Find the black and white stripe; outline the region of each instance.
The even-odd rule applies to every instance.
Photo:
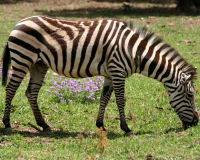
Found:
[[[68,77],[77,78],[90,77],[100,75],[105,77],[105,81],[100,102],[100,106],[96,126],[103,127],[103,120],[105,108],[114,89],[117,105],[119,109],[121,128],[129,135],[133,133],[128,127],[125,120],[124,109],[125,104],[124,99],[124,95],[125,79],[135,73],[139,73],[158,80],[163,83],[168,91],[171,104],[185,125],[197,124],[198,118],[194,101],[194,90],[192,82],[196,75],[196,69],[190,65],[172,48],[167,44],[163,43],[155,34],[149,33],[143,28],[137,27],[133,30],[124,23],[114,20],[107,20],[103,19],[91,21],[65,21],[42,16],[33,16],[25,19],[19,22],[10,34],[4,53],[3,60],[3,79],[2,84],[6,85],[8,67],[10,59],[13,70],[13,73],[9,83],[6,88],[6,97],[5,112],[3,121],[8,131],[11,131],[10,127],[10,105],[17,89],[27,72],[30,71],[31,78],[26,92],[38,125],[42,126],[44,130],[50,130],[50,128],[45,122],[41,114],[37,104],[37,97],[46,73],[49,68],[61,75]]]

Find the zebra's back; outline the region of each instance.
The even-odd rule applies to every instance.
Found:
[[[91,21],[67,21],[55,19],[50,18],[41,16],[33,16],[25,19],[19,22],[11,33],[9,39],[9,48],[13,48],[28,57],[31,57],[32,61],[27,64],[29,66],[31,62],[35,63],[39,60],[41,60],[53,70],[61,75],[64,75],[68,77],[89,77],[99,75],[107,76],[107,59],[112,49],[113,46],[117,45],[118,39],[117,34],[121,29],[126,27],[125,23],[112,20],[107,20],[103,19]],[[17,55],[16,54],[10,55],[14,57]],[[124,27],[118,27],[124,25]]]

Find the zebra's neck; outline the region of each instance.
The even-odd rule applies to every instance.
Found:
[[[176,71],[180,71],[180,66],[181,64],[177,66],[176,63],[179,59],[179,57],[176,58],[174,54],[174,50],[171,48],[162,43],[161,43],[157,45],[148,45],[148,42],[147,45],[144,51],[141,55],[141,58],[136,60],[139,60],[138,64],[136,71],[138,73],[140,73],[148,77],[150,77],[164,83],[167,81],[171,81],[176,80],[178,72]]]
[[[190,65],[169,45],[163,42],[162,41],[159,37],[152,33],[146,33],[146,30],[143,28],[136,28],[134,31],[132,36],[129,41],[129,48],[131,48],[131,53],[133,61],[133,68],[135,73],[140,73],[148,77],[154,78],[155,79],[163,83],[178,83],[179,79],[179,75],[182,73],[189,74],[191,74],[189,73],[195,69]]]

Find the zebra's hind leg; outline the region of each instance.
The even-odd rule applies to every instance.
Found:
[[[30,79],[28,87],[26,91],[26,95],[31,106],[33,113],[35,117],[36,123],[43,128],[43,131],[51,131],[51,128],[48,126],[43,118],[37,103],[37,99],[39,91],[42,86],[43,81],[45,76],[48,69],[48,67],[41,61],[39,61],[31,67],[30,72]]]
[[[118,108],[120,116],[120,126],[123,131],[125,131],[125,136],[129,136],[133,135],[133,133],[129,128],[126,122],[125,117],[124,109],[125,105],[124,92],[125,94],[124,88],[125,90],[125,79],[123,78],[117,77],[115,78],[117,79],[113,78],[113,85],[116,98],[116,101]]]
[[[113,90],[112,83],[112,81],[110,79],[106,78],[104,80],[104,84],[100,100],[100,105],[97,119],[96,124],[97,127],[100,128],[102,127],[105,132],[104,124],[103,126],[103,121],[104,117],[105,109],[110,98]]]
[[[5,130],[4,133],[7,134],[11,134],[12,132],[11,126],[10,123],[10,117],[11,103],[14,96],[23,79],[26,74],[26,72],[29,70],[26,68],[21,66],[21,68],[23,68],[24,69],[20,69],[19,70],[20,66],[12,66],[13,72],[12,70],[12,75],[8,84],[6,87],[6,93],[5,108],[4,113],[3,122],[5,126]]]

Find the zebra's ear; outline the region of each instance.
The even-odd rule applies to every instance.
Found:
[[[192,77],[192,75],[187,75],[189,74],[182,73],[180,77],[180,84],[184,84],[189,81],[191,81]]]

